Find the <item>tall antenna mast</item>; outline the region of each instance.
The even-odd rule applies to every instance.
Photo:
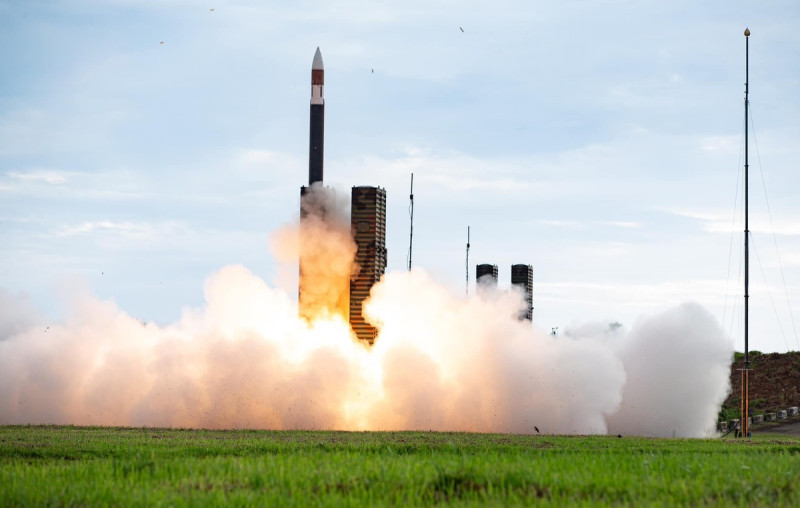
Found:
[[[742,372],[742,403],[741,428],[743,437],[749,437],[749,372],[750,368],[749,351],[749,233],[749,181],[748,136],[749,85],[749,41],[750,31],[748,27],[744,32],[746,39],[746,73],[744,106],[745,118],[745,157],[744,170],[745,176],[744,180],[745,184],[744,194],[745,212],[744,247],[744,368]]]
[[[470,238],[470,228],[468,225],[467,230],[466,256],[466,294],[469,295],[469,260]]]
[[[410,206],[409,210],[410,216],[410,235],[408,257],[408,271],[411,271],[412,265],[412,258],[413,236],[413,222],[414,204],[413,183],[413,179],[414,175],[411,173],[410,200]]]

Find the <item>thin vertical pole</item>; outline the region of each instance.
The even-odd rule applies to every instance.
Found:
[[[466,256],[466,291],[467,297],[469,294],[469,260],[470,238],[470,228],[468,225],[467,230]]]
[[[742,429],[742,437],[749,437],[749,372],[750,367],[749,352],[749,230],[749,168],[748,133],[749,87],[749,38],[750,32],[748,27],[744,33],[746,40],[746,73],[744,106],[745,120],[745,161],[744,166],[745,172],[745,185],[744,200],[745,204],[744,257],[745,272],[744,277],[744,379],[742,396],[743,400]]]
[[[740,414],[743,415],[745,410],[745,399],[744,395],[745,389],[745,372],[742,368],[740,371],[740,392],[742,395],[740,405]],[[738,428],[738,437],[744,436],[744,420],[742,416],[740,416]]]
[[[414,205],[413,183],[413,179],[414,175],[411,173],[410,200],[410,235],[408,257],[408,271],[411,271],[412,265],[412,259],[413,237],[413,227]]]

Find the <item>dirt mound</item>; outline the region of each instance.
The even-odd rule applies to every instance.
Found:
[[[749,375],[750,387],[750,406],[756,414],[771,412],[793,406],[800,406],[800,352],[778,353],[763,354],[753,350],[750,354],[751,370]],[[731,392],[723,404],[722,412],[726,418],[735,418],[739,416],[741,400],[741,370],[744,365],[743,353],[736,353],[731,368]]]

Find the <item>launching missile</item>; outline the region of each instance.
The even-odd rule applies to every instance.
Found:
[[[323,91],[324,79],[324,68],[321,54],[319,46],[315,53],[312,65],[311,84],[310,119],[309,173],[309,187],[315,182],[323,182],[323,157],[324,135],[324,95]]]

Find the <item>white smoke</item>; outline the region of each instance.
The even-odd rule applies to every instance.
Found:
[[[15,293],[0,287],[0,326],[0,341],[4,340],[34,326],[37,323],[41,321],[41,318],[34,308],[27,295],[20,293]]]
[[[623,400],[619,411],[608,419],[610,431],[633,434],[665,436],[669,435],[686,436],[711,435],[719,408],[729,392],[730,363],[732,359],[732,345],[709,312],[697,304],[688,303],[637,323],[629,335],[623,336],[615,349],[626,368],[627,380],[623,389]]]
[[[515,318],[522,302],[516,292],[484,294],[466,298],[436,284],[424,271],[390,273],[376,286],[364,312],[381,330],[374,347],[369,350],[352,338],[346,321],[335,315],[309,324],[298,318],[297,302],[283,291],[272,288],[241,266],[229,266],[212,275],[205,284],[205,307],[186,312],[177,323],[164,327],[139,322],[108,301],[76,295],[71,315],[64,323],[45,325],[18,319],[17,308],[27,308],[18,295],[4,294],[0,322],[0,424],[49,423],[62,424],[291,429],[415,429],[531,433],[536,425],[544,433],[618,433],[663,436],[708,436],[727,389],[732,345],[707,312],[695,305],[685,305],[637,323],[629,333],[553,337]]]

